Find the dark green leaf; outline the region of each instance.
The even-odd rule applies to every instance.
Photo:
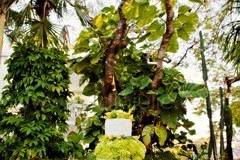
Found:
[[[157,99],[160,103],[164,105],[174,103],[177,97],[177,93],[173,92],[171,92],[167,94],[163,94],[159,95]]]
[[[121,96],[126,96],[132,93],[133,93],[133,87],[130,85],[128,86],[118,94]]]

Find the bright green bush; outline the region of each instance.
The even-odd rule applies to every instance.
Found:
[[[109,119],[120,118],[133,120],[133,115],[131,114],[131,110],[128,111],[130,112],[125,112],[122,110],[113,110],[113,111],[105,113],[105,119]]]
[[[68,128],[66,122],[69,111],[67,107],[67,98],[71,95],[68,86],[70,82],[69,77],[69,70],[66,66],[66,55],[61,51],[55,48],[46,49],[37,47],[33,44],[27,43],[25,44],[19,44],[14,47],[14,51],[10,58],[7,60],[8,70],[6,77],[8,84],[5,88],[2,94],[3,103],[0,108],[0,112],[2,116],[0,120],[0,128],[1,132],[4,136],[0,145],[0,155],[4,157],[5,160],[28,159],[51,159],[60,158],[65,160],[73,150],[74,144],[71,142],[66,142],[64,139],[64,134]]]
[[[143,143],[136,139],[131,137],[125,138],[118,138],[110,139],[107,137],[103,137],[98,144],[95,149],[94,153],[96,157],[96,160],[143,160],[145,156],[146,150],[146,149]]]

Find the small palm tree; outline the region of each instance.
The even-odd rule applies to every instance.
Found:
[[[19,12],[10,11],[9,18],[6,24],[14,29],[9,30],[8,35],[12,41],[16,41],[20,39],[19,36],[24,33],[26,35],[21,35],[27,39],[30,39],[34,41],[41,47],[45,47],[49,44],[53,46],[58,46],[61,42],[58,40],[61,35],[61,29],[56,25],[51,22],[48,18],[51,12],[55,13],[59,17],[63,17],[64,12],[70,6],[74,8],[79,19],[83,25],[91,25],[92,21],[89,15],[88,16],[88,11],[86,7],[83,2],[78,0],[73,3],[69,0],[30,0],[28,4]],[[62,30],[67,30],[65,26]],[[64,40],[64,38],[67,35],[62,35]],[[63,32],[66,33],[68,32]]]

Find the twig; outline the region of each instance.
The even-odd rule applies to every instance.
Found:
[[[198,42],[194,42],[190,47],[188,47],[186,51],[185,52],[185,53],[178,62],[179,63],[177,63],[172,67],[174,68],[180,65],[181,63],[187,55],[190,49],[191,50],[197,43]]]

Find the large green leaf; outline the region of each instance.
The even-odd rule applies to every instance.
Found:
[[[94,34],[90,31],[86,29],[82,31],[77,39],[74,49],[76,54],[77,53],[85,52],[89,51],[90,47],[89,44],[90,40],[89,40],[93,35]]]
[[[101,14],[97,16],[94,21],[95,26],[100,30],[101,29],[103,25],[103,19],[104,21],[103,16],[102,14]]]
[[[155,132],[158,137],[159,141],[159,143],[162,147],[163,146],[167,138],[167,131],[165,127],[157,125],[156,127],[155,125]]]
[[[167,111],[169,110],[162,110],[160,113],[160,115],[162,122],[168,126],[169,128],[176,129],[177,125],[177,119],[178,115],[177,111],[173,110]]]
[[[154,133],[154,126],[152,125],[148,125],[144,127],[142,132],[143,142],[145,146],[148,146],[151,142],[151,137]]]
[[[155,21],[149,26],[147,30],[150,34],[148,38],[149,41],[153,41],[159,39],[159,37],[161,37],[163,35],[165,28],[163,24],[160,24],[157,20]]]
[[[178,10],[179,15],[180,14],[184,14],[191,11],[191,8],[189,6],[183,5],[184,6],[180,6]]]
[[[186,41],[190,39],[191,33],[195,31],[196,27],[198,24],[198,16],[196,13],[192,13],[188,12],[190,11],[188,7],[186,6],[181,6],[179,9],[179,14],[177,18],[175,19],[174,23],[174,27],[175,27],[177,31],[178,37]]]
[[[164,76],[162,81],[164,85],[170,85],[175,82],[181,83],[179,84],[185,83],[186,80],[185,79],[182,73],[177,70],[173,68],[165,68],[164,71]]]
[[[191,83],[188,83],[179,88],[179,95],[183,98],[199,98],[197,97],[206,98],[208,95],[208,91],[206,87],[204,85]]]
[[[158,13],[156,6],[150,5],[142,5],[139,7],[140,13],[140,17],[139,15],[138,21],[137,23],[139,27],[142,27],[152,22],[154,19],[155,18],[157,17],[157,13]]]
[[[173,92],[171,92],[169,93],[160,95],[157,99],[160,103],[164,105],[173,103],[173,101],[174,103],[177,97],[177,93]]]
[[[134,78],[131,79],[130,82],[133,86],[139,87],[140,89],[144,89],[145,88],[150,84],[152,80],[147,76],[145,75],[141,75],[141,76]]]
[[[132,93],[133,93],[133,86],[129,85],[128,86],[118,94],[121,96],[126,96]]]
[[[178,36],[177,33],[174,33],[172,37],[170,39],[169,44],[167,50],[169,52],[176,53],[179,47],[179,45],[177,40]]]
[[[77,134],[78,133],[71,131],[73,132],[70,132],[67,138],[69,142],[72,142],[77,144],[77,142],[78,144],[81,139],[81,135]]]
[[[135,4],[134,1],[129,1],[125,3],[123,7],[123,12],[126,18],[130,20],[137,19],[139,16],[140,15],[139,10],[139,6],[136,2]]]

